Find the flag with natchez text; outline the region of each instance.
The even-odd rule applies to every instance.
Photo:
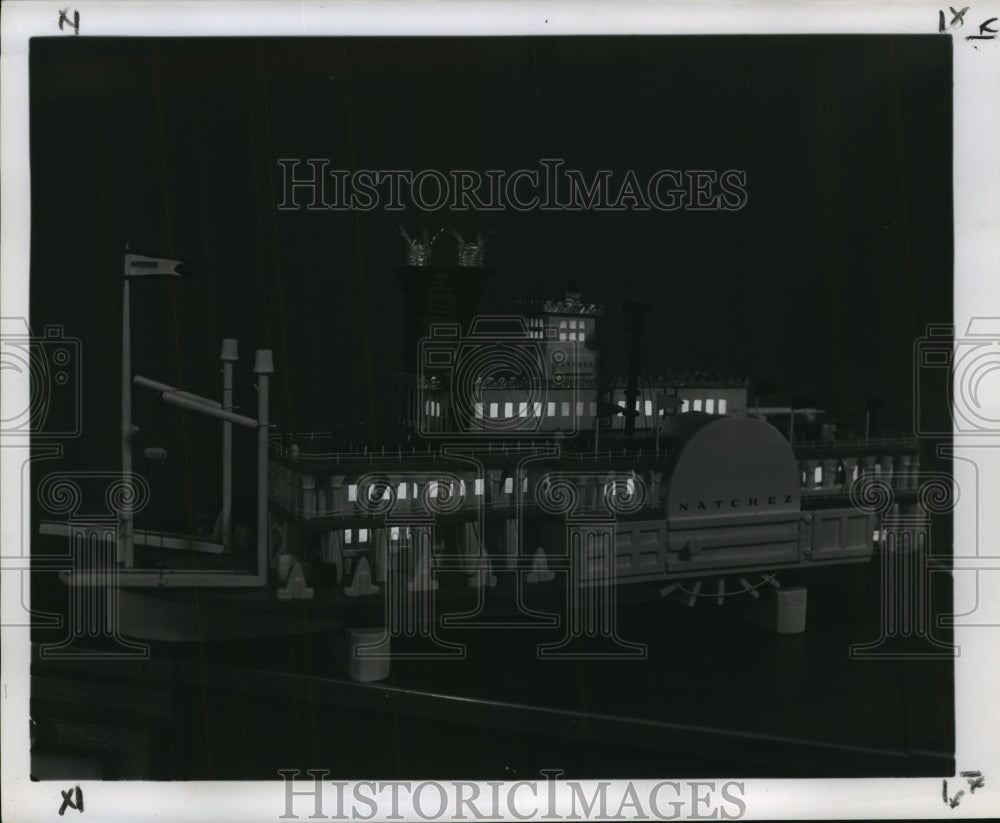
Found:
[[[184,276],[190,273],[184,270],[185,265],[184,261],[167,258],[147,256],[126,251],[124,265],[124,274],[125,278],[142,277]]]

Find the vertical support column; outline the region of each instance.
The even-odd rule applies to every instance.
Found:
[[[814,460],[802,460],[799,465],[800,471],[800,476],[802,488],[817,488],[824,482],[822,476],[817,483],[816,469],[820,468],[822,472],[822,465],[820,461]]]
[[[306,519],[310,519],[319,515],[316,476],[304,474],[300,476],[300,498],[298,501],[298,509]]]
[[[839,462],[839,458],[826,458],[821,461],[822,469],[822,484],[824,488],[832,491],[838,487],[837,471]]]
[[[844,468],[844,482],[840,490],[847,491],[849,490],[854,481],[854,474],[858,466],[858,461],[856,457],[850,456],[840,458]]]
[[[895,462],[895,471],[894,475],[895,481],[895,488],[899,490],[907,490],[912,487],[911,464],[911,455],[906,454],[896,455]]]
[[[894,459],[892,455],[882,455],[877,458],[877,462],[881,469],[881,475],[883,480],[891,486],[894,484]]]
[[[257,488],[257,568],[256,573],[266,581],[268,566],[267,560],[268,538],[268,446],[269,424],[269,375],[274,374],[272,350],[257,350],[254,369],[257,379],[258,401]]]
[[[230,551],[232,544],[232,468],[233,464],[232,449],[232,423],[223,419],[222,426],[222,512],[221,519],[222,533],[221,538],[224,549]],[[221,355],[223,384],[222,395],[222,408],[226,411],[233,411],[233,382],[234,364],[238,359],[238,347],[236,339],[223,339]]]
[[[860,480],[864,477],[874,475],[874,470],[875,458],[870,455],[864,455],[859,458],[858,463],[859,467],[858,476],[858,480]]]

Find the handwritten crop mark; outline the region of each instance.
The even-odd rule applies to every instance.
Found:
[[[968,11],[970,7],[963,7],[960,11],[956,11],[953,7],[949,7],[952,17],[951,21],[946,28],[955,28],[957,24],[960,28],[964,23],[964,16]],[[945,14],[943,10],[939,10],[939,32],[946,32],[945,19]]]
[[[977,788],[983,788],[985,785],[985,778],[979,770],[972,771],[963,771],[959,773],[961,777],[965,778],[969,785],[969,795],[974,794]],[[960,789],[954,796],[949,796],[948,789],[948,780],[942,780],[942,801],[952,809],[956,808],[959,804],[962,798],[966,793],[964,789]]]
[[[983,788],[985,785],[985,778],[980,771],[976,770],[977,771],[964,771],[960,772],[960,776],[966,778],[970,786],[970,794],[974,793],[977,788]]]
[[[992,28],[990,24],[998,22],[998,17],[993,17],[979,24],[979,35],[970,35],[965,38],[967,40],[989,40],[996,39],[997,35],[1000,34],[1000,30]]]
[[[59,811],[59,816],[63,816],[68,807],[83,813],[83,795],[79,785],[66,791],[60,791],[63,799],[62,805]]]
[[[71,22],[68,16],[70,9],[66,8],[67,9],[60,10],[58,23],[60,31],[64,30],[64,23],[73,27],[75,36],[79,34],[80,15],[78,11],[74,10],[73,15],[73,19]]]

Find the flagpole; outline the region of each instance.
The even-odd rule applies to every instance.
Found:
[[[133,275],[142,277],[181,276],[177,269],[183,262],[178,260],[146,256],[132,253],[126,244],[123,269],[122,343],[122,385],[121,389],[122,411],[122,470],[125,483],[131,483],[133,470],[132,453],[133,431],[131,409],[131,386],[132,380],[131,365],[130,300],[130,279]],[[131,569],[134,565],[134,523],[132,514],[127,512],[123,517],[122,551],[124,566]]]
[[[122,470],[124,482],[130,483],[132,479],[132,433],[131,410],[131,369],[130,300],[130,281],[126,271],[124,278],[123,296],[122,355]],[[125,568],[132,568],[134,564],[134,526],[132,514],[126,509],[124,516],[122,542],[123,554],[122,558]]]

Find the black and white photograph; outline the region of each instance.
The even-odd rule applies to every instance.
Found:
[[[45,5],[19,44],[3,79],[25,122],[4,130],[4,247],[3,355],[4,677],[20,664],[19,711],[6,704],[5,733],[18,723],[16,792],[28,819],[118,816],[114,791],[197,818],[185,785],[208,785],[224,819],[650,819],[995,814],[989,644],[994,637],[991,490],[995,489],[1000,309],[984,284],[995,270],[996,194],[975,198],[970,147],[994,145],[969,109],[970,64],[997,69],[996,18],[983,9],[910,9],[919,26],[837,25],[826,18],[790,31],[764,4],[746,26],[681,23],[686,5],[572,24],[525,3],[518,23],[449,25],[461,9],[401,2],[397,20],[302,5],[314,26],[268,4],[219,4],[256,19],[226,31],[225,21],[157,18]]]

